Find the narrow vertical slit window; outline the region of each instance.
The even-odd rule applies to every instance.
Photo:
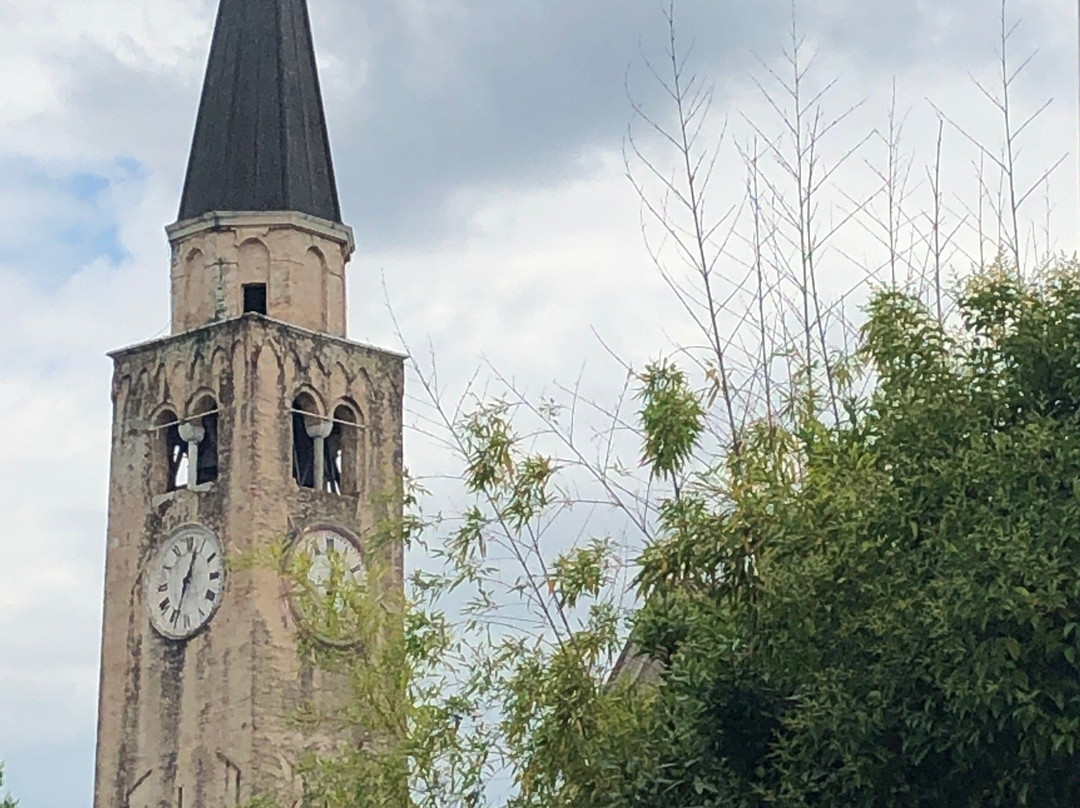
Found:
[[[243,297],[244,313],[252,313],[264,315],[268,314],[267,305],[267,285],[264,283],[248,284],[243,285]]]

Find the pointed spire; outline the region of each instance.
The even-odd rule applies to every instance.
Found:
[[[180,220],[191,219],[212,211],[297,211],[339,223],[341,218],[306,0],[221,0],[180,210]]]

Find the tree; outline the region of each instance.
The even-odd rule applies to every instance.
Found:
[[[3,796],[0,800],[0,808],[17,808],[18,804],[18,800],[14,799],[9,793]],[[4,769],[3,764],[0,764],[0,789],[2,789],[4,785]]]
[[[649,776],[634,788],[625,805],[794,806],[1068,806],[1080,803],[1080,568],[1080,430],[1080,265],[1068,263],[1028,283],[1000,269],[973,279],[959,301],[963,327],[951,333],[914,297],[890,291],[876,296],[865,328],[863,355],[876,382],[871,397],[851,403],[840,425],[808,418],[795,430],[757,430],[718,486],[668,502],[664,518],[670,536],[646,554],[639,579],[650,600],[636,622],[641,647],[667,664],[655,706]]]

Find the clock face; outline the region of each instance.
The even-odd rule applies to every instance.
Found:
[[[306,581],[315,592],[326,596],[337,583],[350,583],[355,586],[362,586],[366,579],[366,570],[362,554],[356,541],[338,529],[328,528],[317,528],[304,533],[297,546],[307,565]]]
[[[222,546],[215,534],[201,526],[187,526],[173,533],[165,542],[151,561],[147,577],[147,604],[152,625],[164,637],[174,640],[188,639],[209,622],[219,605],[224,591],[225,569]]]
[[[357,597],[364,589],[367,578],[366,566],[358,540],[345,531],[337,528],[319,527],[304,532],[294,545],[289,564],[293,592],[292,601],[294,610],[306,628],[325,641],[336,643],[350,643],[354,641],[357,613]]]

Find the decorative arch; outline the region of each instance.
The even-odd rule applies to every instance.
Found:
[[[307,414],[322,418],[326,412],[326,407],[322,397],[316,390],[308,385],[304,385],[296,389],[293,398],[294,403],[293,408]],[[297,406],[295,402],[301,402],[304,406]]]
[[[246,314],[255,314],[268,315],[269,308],[270,252],[260,239],[249,239],[241,244],[239,251],[239,275],[241,286],[241,311]]]
[[[206,257],[201,249],[194,247],[183,257],[180,269],[180,298],[173,303],[177,308],[174,315],[191,326],[200,317],[199,313],[205,311],[210,304],[211,294],[211,281],[206,270]]]
[[[189,397],[186,412],[189,419],[203,416],[209,413],[217,412],[218,408],[217,400],[213,392],[206,388],[202,388]]]
[[[189,277],[191,273],[200,272],[205,268],[205,259],[203,251],[197,247],[190,250],[186,255],[184,262],[184,268]]]
[[[319,305],[321,312],[320,318],[323,331],[328,327],[328,274],[327,263],[324,253],[314,246],[309,248],[305,254],[304,261],[305,274],[309,278],[308,283],[317,283],[318,294],[320,298]]]
[[[270,251],[259,238],[251,238],[244,241],[239,248],[238,258],[241,281],[245,282],[253,280],[264,280],[268,277],[270,266]]]
[[[227,348],[219,345],[212,351],[209,364],[210,376],[211,379],[218,380],[226,378],[229,371],[229,352]]]

